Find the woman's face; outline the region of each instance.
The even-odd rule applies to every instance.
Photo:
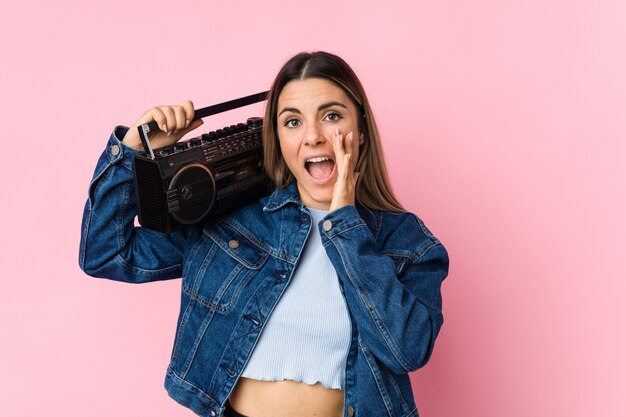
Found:
[[[336,158],[332,140],[335,136],[336,128],[345,138],[348,133],[353,132],[352,160],[355,164],[359,155],[359,138],[357,111],[354,105],[344,91],[331,81],[318,78],[310,78],[302,81],[296,79],[286,84],[278,98],[277,130],[282,154],[288,167],[296,179],[301,200],[307,207],[325,210],[329,209],[337,176]]]

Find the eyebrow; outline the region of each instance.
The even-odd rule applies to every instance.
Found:
[[[344,108],[347,109],[347,106],[339,102],[335,101],[331,101],[323,104],[319,106],[317,110],[318,112],[324,110],[333,106],[339,106]],[[294,107],[287,107],[282,109],[278,115],[279,117],[282,113],[287,112],[291,112],[301,114],[300,110]]]

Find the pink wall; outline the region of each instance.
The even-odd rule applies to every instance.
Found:
[[[299,50],[325,49],[342,55],[361,75],[377,115],[395,189],[408,209],[417,212],[448,247],[452,264],[444,289],[445,324],[430,364],[413,375],[415,395],[423,417],[626,416],[626,373],[624,319],[626,228],[626,4],[622,1],[472,1],[407,2],[319,1],[302,6],[292,2],[164,2],[130,1],[116,6],[61,0],[54,2],[4,2],[0,9],[2,160],[0,331],[0,416],[189,416],[193,414],[170,400],[162,386],[174,332],[179,299],[179,281],[136,286],[88,278],[77,267],[80,216],[95,162],[115,124],[130,124],[150,106],[191,98],[199,107],[265,89],[280,65]],[[227,124],[262,110],[259,105],[223,120]]]

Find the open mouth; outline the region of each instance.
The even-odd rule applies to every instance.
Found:
[[[310,176],[317,182],[318,181],[323,182],[331,178],[334,172],[335,168],[335,161],[328,157],[315,157],[308,159],[305,163],[305,167]]]

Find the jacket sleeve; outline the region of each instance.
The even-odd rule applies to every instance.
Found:
[[[355,206],[346,206],[328,214],[319,226],[323,244],[340,280],[348,307],[353,317],[360,337],[372,354],[393,372],[402,373],[413,371],[425,365],[430,358],[436,337],[443,323],[441,291],[441,285],[448,273],[449,261],[446,249],[411,213],[393,214],[404,220],[387,235],[375,237],[360,216]]]
[[[133,182],[132,163],[134,157],[139,151],[122,144],[119,138],[123,137],[128,128],[119,125],[110,136],[107,147],[98,160],[94,175],[89,187],[89,195],[83,212],[79,258],[79,266],[88,275],[135,283],[146,282],[180,277],[182,272],[182,262],[186,236],[186,230],[182,229],[166,234],[134,226],[134,222],[137,212]]]

